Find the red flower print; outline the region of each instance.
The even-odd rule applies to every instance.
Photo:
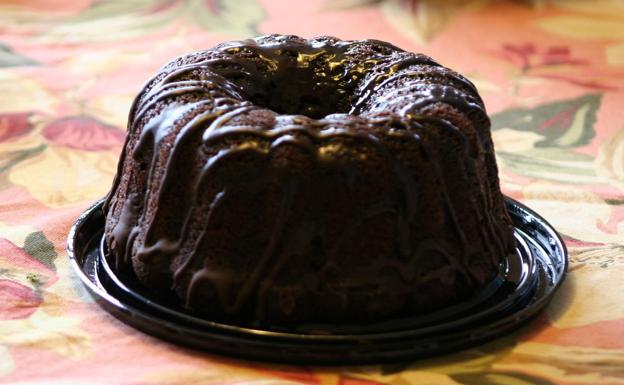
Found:
[[[537,68],[558,65],[585,65],[589,63],[585,60],[572,57],[569,47],[563,46],[552,46],[544,48],[538,48],[533,43],[515,44],[508,43],[503,45],[500,56],[509,61],[524,72]]]
[[[15,319],[21,319],[26,318],[36,311],[42,302],[42,298],[32,288],[10,280],[2,279],[0,281],[0,320]]]
[[[574,57],[569,47],[559,45],[544,47],[537,46],[532,43],[515,44],[508,43],[503,45],[501,50],[493,54],[510,63],[515,67],[519,69],[519,77],[532,77],[564,82],[578,86],[598,90],[611,90],[617,89],[601,80],[601,76],[590,71],[590,60]],[[518,83],[514,92],[517,93]],[[556,71],[553,70],[557,67]]]
[[[41,232],[30,233],[26,240],[26,244],[23,249],[6,239],[0,238],[0,319],[19,319],[29,317],[42,303],[42,291],[57,281],[58,277],[54,271],[53,257],[57,254],[52,250],[48,250],[52,245]]]
[[[0,238],[0,279],[5,279],[18,280],[24,283],[28,283],[38,288],[45,288],[56,282],[58,278],[54,270],[52,251],[45,249],[47,240],[43,241],[40,237],[44,237],[42,233],[31,233],[27,239],[32,239],[31,243],[29,247],[34,255],[32,255],[24,249],[17,246],[7,239]]]
[[[18,112],[16,113],[10,113],[0,114],[0,142],[7,141],[20,137],[29,131],[32,126],[30,120],[32,113],[28,112]]]
[[[77,116],[63,118],[52,122],[45,127],[43,131],[43,135],[48,141],[61,146],[88,151],[98,151],[115,149],[123,143],[125,137],[125,133],[116,127],[109,125],[94,118],[86,116]]]

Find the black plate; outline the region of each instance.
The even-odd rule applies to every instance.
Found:
[[[499,276],[487,287],[470,300],[425,316],[370,325],[343,327],[323,325],[310,325],[294,330],[269,330],[221,323],[199,318],[179,307],[173,302],[154,297],[130,277],[118,276],[109,268],[103,255],[102,238],[104,223],[101,207],[102,201],[97,202],[80,216],[70,231],[68,239],[68,253],[75,271],[99,305],[124,322],[152,335],[177,343],[212,352],[262,360],[314,364],[358,364],[428,357],[472,346],[509,333],[537,314],[549,301],[563,280],[567,269],[567,252],[561,239],[552,227],[541,217],[517,201],[506,198],[507,208],[513,220],[518,248],[516,255],[510,255],[502,266]]]

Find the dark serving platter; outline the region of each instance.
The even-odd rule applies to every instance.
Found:
[[[155,296],[129,276],[119,276],[107,266],[102,239],[104,224],[102,201],[98,201],[81,215],[70,230],[67,247],[70,260],[75,271],[98,304],[120,320],[144,332],[172,342],[211,352],[252,359],[268,361],[313,364],[357,364],[387,362],[429,357],[473,346],[507,334],[535,316],[550,300],[564,279],[568,262],[566,248],[558,234],[544,219],[527,207],[510,198],[506,198],[506,204],[514,225],[517,244],[517,253],[507,257],[497,278],[478,294],[466,301],[425,316],[369,325],[343,327],[322,325],[303,325],[295,330],[265,329],[222,323],[200,318],[164,298]]]

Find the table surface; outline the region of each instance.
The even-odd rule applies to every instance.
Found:
[[[468,384],[624,384],[624,3],[620,1],[446,1],[390,0],[224,1],[214,0],[105,2],[92,0],[0,1],[0,383],[57,384]],[[422,52],[467,75],[479,88],[491,115],[503,192],[541,213],[563,236],[569,249],[571,262],[567,279],[548,308],[536,320],[515,333],[479,347],[449,355],[395,365],[327,368],[286,366],[242,361],[194,351],[156,340],[117,321],[94,303],[70,269],[65,248],[66,235],[77,215],[109,190],[125,133],[126,116],[132,99],[148,76],[174,56],[224,41],[275,32],[306,36],[333,35],[346,39],[374,38],[389,41],[407,50]]]

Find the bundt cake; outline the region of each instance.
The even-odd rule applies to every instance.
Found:
[[[365,324],[426,314],[470,297],[498,276],[502,260],[515,250],[513,230],[499,186],[488,115],[473,83],[422,54],[414,54],[377,40],[343,41],[330,36],[307,40],[295,36],[269,35],[247,40],[223,43],[214,48],[185,55],[165,65],[138,95],[129,113],[128,134],[113,186],[105,202],[105,244],[108,262],[117,272],[131,274],[153,292],[175,293],[182,306],[209,319],[241,325],[289,327],[304,324]]]

